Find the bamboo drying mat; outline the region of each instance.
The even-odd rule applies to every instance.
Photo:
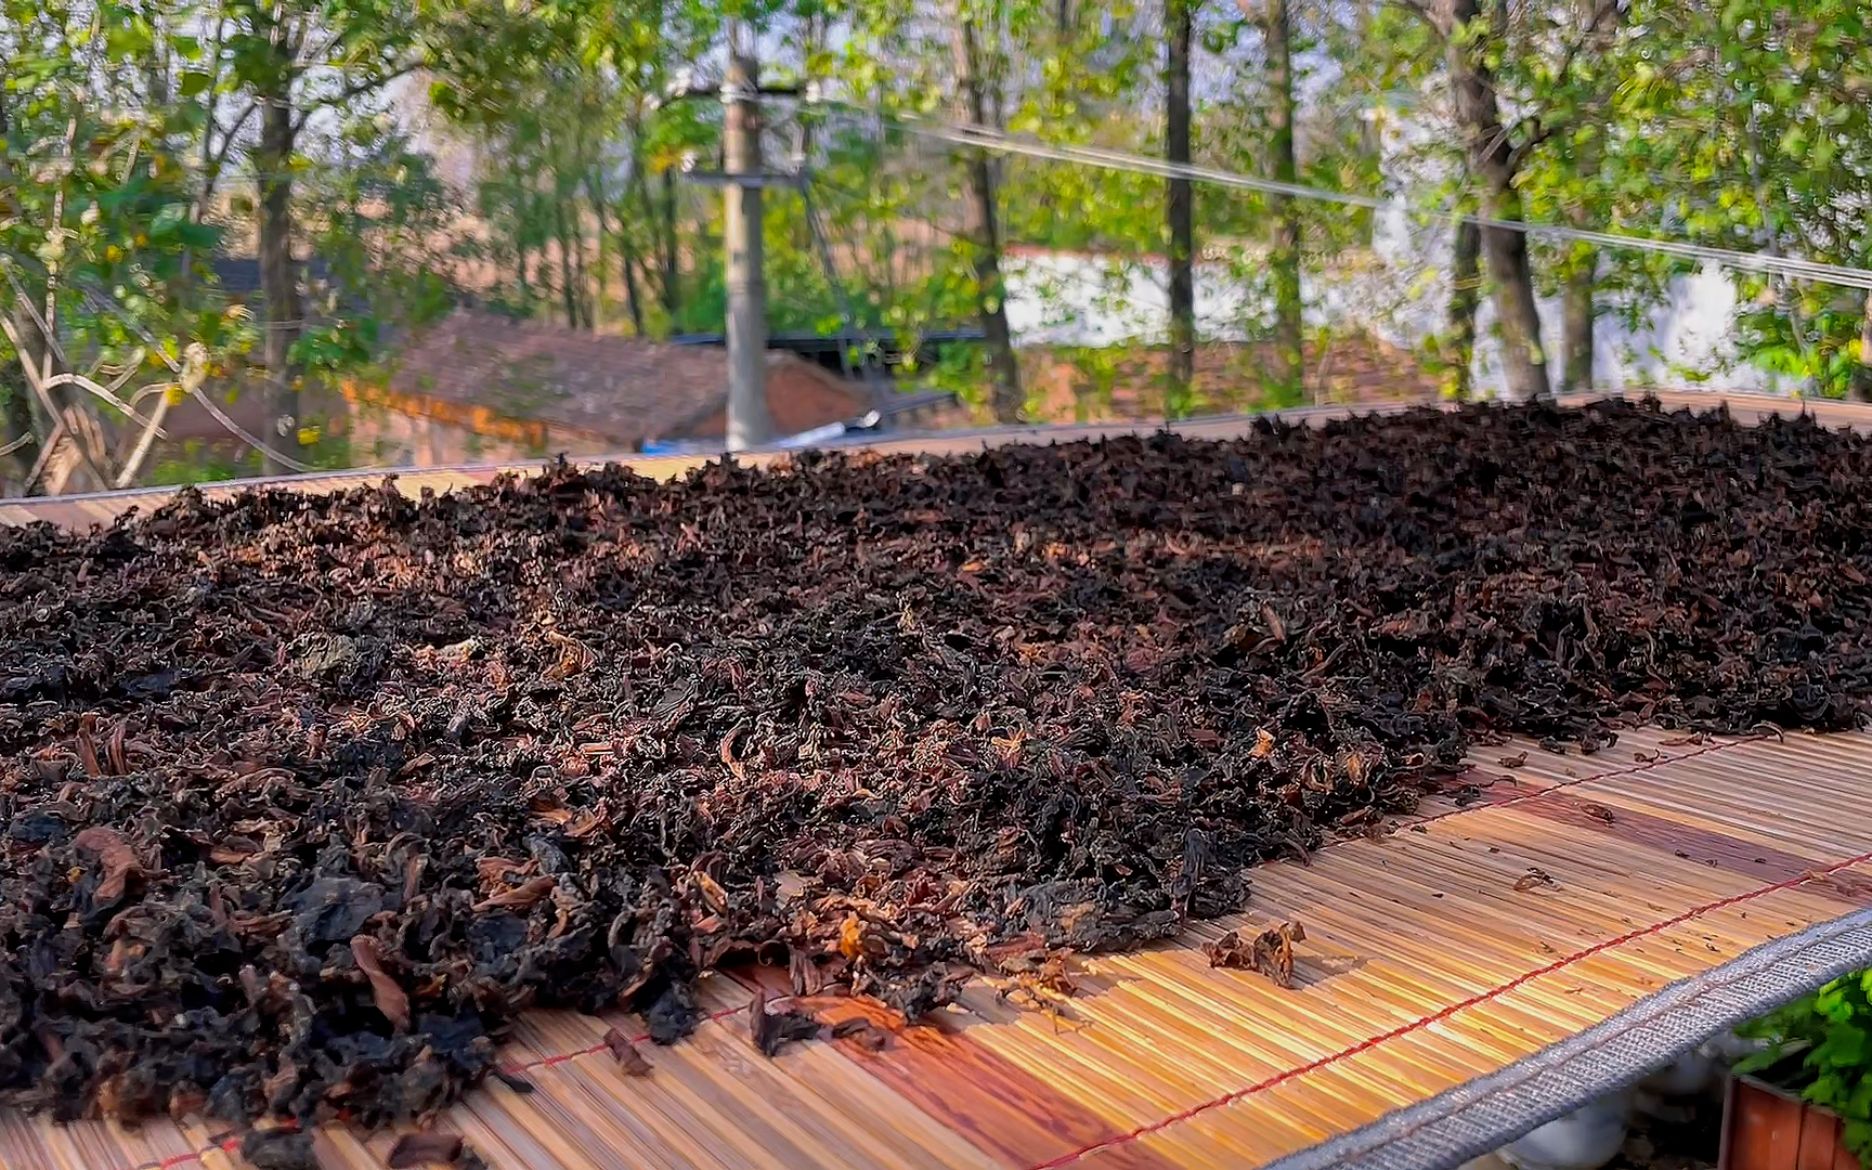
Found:
[[[1591,757],[1553,755],[1521,744],[1479,751],[1467,808],[1439,795],[1383,836],[1338,841],[1310,859],[1257,868],[1247,915],[1200,925],[1172,945],[1082,961],[1065,1017],[1016,1007],[977,985],[934,1026],[900,1029],[879,1009],[851,1001],[815,1001],[829,1021],[864,1013],[892,1028],[891,1044],[875,1054],[848,1040],[795,1044],[768,1061],[748,1039],[749,978],[781,987],[779,971],[705,982],[705,1021],[692,1039],[667,1049],[643,1045],[655,1071],[642,1079],[624,1076],[600,1040],[611,1023],[636,1035],[639,1022],[542,1011],[524,1018],[503,1059],[536,1087],[527,1095],[493,1083],[442,1116],[495,1167],[529,1170],[749,1166],[1116,1168],[1265,1164],[1504,1067],[1597,1024],[1676,980],[1721,966],[1750,948],[1872,905],[1872,810],[1862,792],[1872,765],[1872,733],[1690,743],[1646,729]],[[0,1164],[10,1170],[234,1170],[233,1138],[208,1124],[73,1125],[0,1112]],[[1290,918],[1304,922],[1296,990],[1282,990],[1252,973],[1208,969],[1199,946],[1227,929]],[[379,1168],[393,1137],[326,1128],[315,1137],[326,1168]],[[1535,869],[1551,880],[1520,882]]]
[[[1595,757],[1555,757],[1532,747],[1519,767],[1503,766],[1522,746],[1487,749],[1473,763],[1479,793],[1466,809],[1437,797],[1386,837],[1338,842],[1311,860],[1258,868],[1248,915],[1200,926],[1170,946],[1084,961],[1067,1017],[1017,1009],[977,986],[935,1026],[901,1030],[880,1054],[845,1041],[795,1045],[770,1062],[747,1039],[748,979],[711,977],[702,989],[707,1020],[689,1042],[651,1051],[652,1076],[623,1077],[600,1040],[612,1023],[636,1035],[637,1020],[539,1012],[524,1018],[503,1059],[536,1090],[480,1089],[442,1118],[497,1168],[819,1166],[1089,1168],[1264,1164],[1491,1073],[1603,1021],[1675,980],[1716,969],[1750,948],[1872,906],[1872,815],[1859,790],[1872,764],[1872,734],[1690,743],[1642,730]],[[227,1132],[207,1124],[67,1125],[0,1112],[0,1168],[7,1170],[232,1170],[243,1165]],[[1254,928],[1291,917],[1305,923],[1297,990],[1283,991],[1249,973],[1208,970],[1199,947],[1233,925]],[[0,503],[0,521],[87,525],[164,499],[162,490]],[[1830,425],[1872,425],[1869,407],[1730,396],[1663,394],[1667,406],[1727,404],[1739,420],[1808,410]],[[994,442],[1071,440],[1149,427],[1022,428],[877,443],[891,451],[969,451]],[[334,1126],[316,1135],[326,1167],[379,1167],[394,1135],[362,1136]],[[410,493],[489,481],[502,467],[461,467],[402,474],[397,486]],[[377,472],[304,478],[288,486],[331,491],[378,481]],[[1231,437],[1250,425],[1241,417],[1178,426],[1190,437]],[[635,460],[645,474],[678,475],[698,459]],[[829,1019],[882,1012],[855,1002],[816,1003]],[[1345,414],[1344,410],[1290,412],[1303,422]],[[1534,869],[1552,879],[1516,889]],[[753,972],[779,990],[778,972]]]

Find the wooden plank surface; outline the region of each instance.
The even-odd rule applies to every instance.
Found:
[[[1528,743],[1484,749],[1471,763],[1488,787],[1466,808],[1439,796],[1380,836],[1337,841],[1309,859],[1257,868],[1249,910],[1140,953],[1092,957],[1077,964],[1080,993],[1057,1014],[1018,1007],[983,983],[930,1026],[905,1029],[874,1004],[817,1000],[808,1005],[831,1019],[863,1013],[893,1028],[891,1044],[875,1054],[848,1040],[795,1045],[768,1061],[749,1042],[746,1010],[756,983],[782,989],[781,972],[754,970],[706,979],[702,996],[707,1019],[694,1038],[667,1049],[643,1045],[655,1071],[645,1078],[624,1077],[600,1040],[608,1025],[640,1032],[639,1020],[534,1012],[502,1051],[503,1063],[535,1084],[530,1096],[493,1084],[440,1117],[495,1167],[584,1170],[627,1167],[857,1166],[1026,1170],[1264,1164],[1501,1067],[1597,1023],[1679,978],[1716,968],[1754,946],[1872,905],[1872,815],[1861,793],[1872,764],[1872,733],[1699,741],[1646,728],[1593,757],[1551,755]],[[73,1125],[0,1113],[0,1165],[54,1170],[243,1169],[233,1136],[207,1122]],[[1210,969],[1199,948],[1225,930],[1291,918],[1305,923],[1295,990],[1281,990],[1256,974]],[[394,1137],[329,1127],[317,1136],[321,1162],[332,1170],[379,1169]],[[1576,815],[1582,801],[1611,812],[1612,821]],[[1518,890],[1515,883],[1536,868],[1550,879]]]

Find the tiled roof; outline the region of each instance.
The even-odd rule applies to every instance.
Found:
[[[647,439],[678,436],[726,404],[728,370],[724,352],[718,349],[663,344],[510,319],[469,310],[459,310],[416,336],[398,358],[388,386],[394,394],[480,408],[508,418],[536,419],[586,432],[627,449]],[[769,354],[769,393],[777,389],[775,378],[836,379],[789,355]],[[863,409],[855,392],[854,411]]]

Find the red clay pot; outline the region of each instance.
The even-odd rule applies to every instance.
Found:
[[[1862,1170],[1858,1158],[1848,1152],[1844,1144],[1840,1119],[1832,1112],[1765,1083],[1746,1076],[1729,1078],[1725,1094],[1724,1123],[1718,1166],[1720,1170]]]

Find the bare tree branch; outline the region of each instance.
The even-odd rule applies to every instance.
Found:
[[[1434,32],[1440,37],[1447,38],[1450,34],[1449,22],[1446,14],[1440,13],[1424,0],[1391,0],[1391,2],[1419,17]]]
[[[169,396],[164,393],[151,417],[142,429],[134,445],[121,463],[113,486],[121,489],[132,485],[154,446],[156,439],[162,435],[161,426],[170,407]]]
[[[1596,46],[1602,42],[1608,20],[1623,13],[1627,0],[1598,0],[1579,36],[1566,46],[1554,75],[1556,85],[1564,84],[1571,74],[1580,54],[1590,45]],[[1513,148],[1510,159],[1510,166],[1518,167],[1530,152],[1562,130],[1569,128],[1584,109],[1595,108],[1604,95],[1599,93],[1592,102],[1582,104],[1571,118],[1549,123],[1546,109],[1538,110],[1518,120],[1514,129],[1521,139]]]
[[[61,372],[43,380],[41,384],[43,390],[47,392],[65,385],[76,386],[118,410],[139,424],[148,426],[148,420],[114,395],[102,385],[83,375],[73,372]]]
[[[314,466],[297,461],[273,449],[267,444],[244,429],[216,405],[206,393],[196,386],[191,392],[191,396],[204,406],[215,419],[228,431],[257,451],[293,471],[303,473],[317,470]]]
[[[346,85],[335,93],[321,96],[308,102],[292,126],[295,137],[302,132],[309,120],[316,112],[345,104],[354,99],[381,88],[402,77],[415,72],[423,66],[421,61],[413,59],[387,73],[361,78]]]
[[[226,160],[246,123],[259,109],[258,102],[250,99],[245,103],[238,116],[224,131],[220,149],[212,151],[207,150],[208,135],[204,136],[204,184],[199,200],[200,208],[205,212],[208,199],[212,194],[225,167]]]
[[[53,457],[60,447],[66,436],[67,424],[63,416],[55,416],[54,424],[42,443],[40,452],[22,482],[21,489],[23,494],[30,494],[34,485],[43,477]]]

